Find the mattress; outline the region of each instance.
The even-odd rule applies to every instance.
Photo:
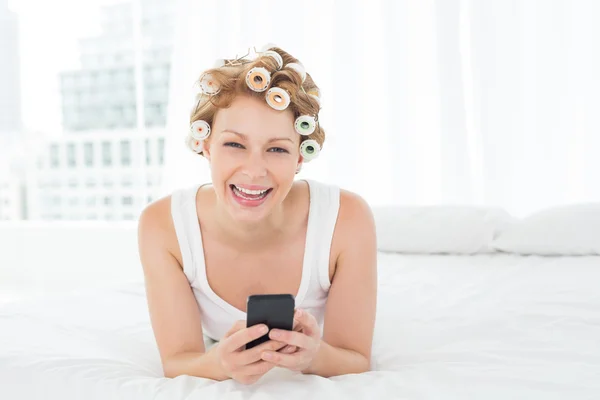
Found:
[[[163,377],[158,353],[148,315],[143,282],[128,283],[108,288],[72,292],[1,306],[0,311],[0,399],[103,399],[242,399],[369,398],[404,399],[600,399],[600,257],[547,257],[494,254],[467,256],[435,255],[406,255],[378,253],[379,287],[371,372],[327,378],[274,369],[254,385],[246,386],[231,380],[220,382],[186,375],[171,379]]]

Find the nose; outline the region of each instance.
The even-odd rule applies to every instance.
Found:
[[[251,179],[263,178],[263,177],[267,176],[267,162],[262,151],[255,151],[251,152],[248,152],[248,157],[245,158],[243,165],[242,172]]]

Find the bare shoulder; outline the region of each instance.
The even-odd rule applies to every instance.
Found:
[[[140,216],[138,223],[138,237],[140,252],[146,251],[149,246],[155,248],[160,247],[172,254],[181,263],[181,258],[174,226],[171,214],[171,196],[169,195],[153,202],[145,207]]]
[[[366,237],[375,236],[375,228],[372,210],[366,200],[356,193],[346,190],[340,188],[340,203],[338,215],[338,220],[336,226],[335,234],[341,237],[343,244],[347,245],[355,242],[358,237],[362,238]]]
[[[343,264],[343,260],[358,252],[364,251],[373,255],[376,251],[376,234],[374,218],[371,208],[366,200],[359,195],[353,192],[344,189],[340,189],[340,203],[337,222],[335,227],[332,248],[333,254],[335,254],[337,267]]]
[[[173,225],[170,211],[171,207],[171,195],[160,199],[146,206],[141,213],[138,224],[138,234],[152,233],[157,234],[163,232],[167,232]]]
[[[361,228],[365,228],[373,222],[373,215],[370,207],[366,200],[359,195],[353,192],[344,189],[340,189],[340,198],[339,221],[347,227]]]

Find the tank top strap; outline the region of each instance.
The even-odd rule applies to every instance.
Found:
[[[197,249],[199,239],[198,226],[197,228],[198,221],[196,217],[196,193],[201,185],[193,185],[195,186],[179,189],[174,191],[171,196],[171,213],[176,234],[182,256],[183,266],[183,270],[189,282],[193,284],[197,277],[197,262],[196,258],[200,256]]]
[[[309,181],[311,201],[313,208],[314,218],[313,223],[316,225],[311,229],[310,234],[314,236],[309,238],[308,244],[314,247],[310,253],[313,258],[310,263],[312,267],[312,276],[317,279],[322,289],[326,291],[330,288],[329,271],[329,263],[331,246],[335,227],[337,221],[340,203],[340,189],[337,185],[326,184],[313,180],[307,181]]]

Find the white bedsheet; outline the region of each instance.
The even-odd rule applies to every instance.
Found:
[[[217,382],[195,377],[163,378],[158,355],[147,312],[143,283],[123,285],[117,288],[47,298],[0,307],[0,399],[87,399],[235,399],[378,398],[417,399],[570,399],[600,399],[600,257],[527,257],[507,255],[449,256],[415,256],[380,254],[378,310],[373,349],[373,372],[327,379],[274,370],[253,386],[244,386],[233,381]]]

